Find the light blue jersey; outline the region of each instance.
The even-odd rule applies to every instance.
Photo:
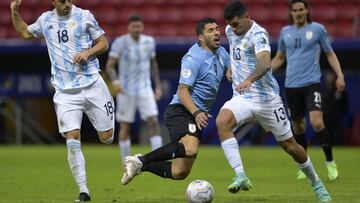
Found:
[[[200,47],[200,43],[196,43],[191,47],[187,53],[182,59],[181,66],[181,70],[179,82],[180,84],[184,84],[190,86],[190,94],[194,103],[199,109],[203,111],[208,112],[216,100],[217,95],[220,84],[223,76],[230,64],[230,59],[229,55],[225,49],[221,46],[213,53],[210,52]],[[181,101],[176,92],[170,104],[181,104]]]
[[[271,52],[268,34],[266,30],[253,21],[251,28],[243,35],[239,36],[234,33],[232,29],[228,24],[225,31],[228,39],[230,48],[231,64],[233,80],[233,96],[239,96],[240,94],[236,90],[237,85],[242,82],[250,75],[254,72],[256,64],[256,54],[263,51]],[[256,81],[250,86],[249,90],[245,91],[241,96],[256,102],[272,100],[279,94],[279,88],[278,84],[276,80],[273,76],[271,70],[270,70],[261,78]]]
[[[99,27],[97,22],[92,14],[88,10],[84,10],[73,5],[70,14],[66,16],[58,16],[56,10],[48,11],[44,13],[38,18],[36,22],[28,26],[28,31],[38,38],[44,37],[45,38],[51,63],[51,75],[52,73],[51,82],[56,89],[64,90],[81,88],[91,85],[98,79],[99,73],[99,63],[97,57],[89,58],[86,64],[74,64],[73,58],[77,54],[92,47],[93,41],[103,35],[104,31]]]
[[[278,50],[282,52],[286,53],[287,64],[286,73],[285,87],[290,88],[304,87],[315,83],[319,83],[321,75],[319,60],[322,47],[325,53],[332,51],[330,43],[328,39],[326,30],[324,26],[318,23],[313,22],[299,29],[293,25],[286,26],[281,31],[278,44]]]
[[[147,95],[149,91],[153,91],[152,89],[150,72],[151,58],[155,57],[155,42],[153,37],[141,34],[139,40],[140,41],[134,41],[130,34],[126,34],[119,37],[113,42],[109,55],[110,56],[118,59],[118,78],[120,82],[123,86],[125,94],[135,96],[142,95],[146,94]]]

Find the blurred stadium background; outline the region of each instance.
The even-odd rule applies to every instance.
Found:
[[[55,114],[52,100],[53,90],[49,82],[50,68],[50,63],[44,41],[24,41],[19,38],[12,25],[9,5],[11,0],[0,0],[0,7],[0,143],[7,144],[56,144],[64,141],[58,133]],[[155,37],[157,44],[157,54],[164,91],[164,96],[159,103],[160,121],[162,121],[164,111],[177,87],[179,67],[181,58],[187,50],[196,40],[194,28],[196,21],[204,17],[212,17],[216,19],[221,28],[222,34],[226,24],[223,18],[223,8],[227,1],[221,0],[73,0],[74,4],[93,12],[100,25],[105,31],[110,42],[117,36],[127,32],[127,20],[130,15],[136,13],[143,16],[145,23],[145,33]],[[309,0],[313,20],[321,23],[326,26],[334,49],[342,66],[345,76],[348,99],[345,115],[342,121],[343,132],[335,140],[337,145],[360,145],[360,60],[360,0]],[[272,43],[272,55],[276,52],[278,34],[282,26],[288,24],[288,0],[244,0],[250,11],[252,18],[267,29],[271,37]],[[241,129],[238,134],[243,144],[260,144],[272,145],[276,142],[269,134],[262,131],[257,124],[251,124]],[[25,21],[29,24],[35,21],[42,12],[53,8],[49,0],[23,0],[20,11]],[[138,118],[132,130],[133,143],[146,143],[146,128]],[[230,84],[224,81],[220,90],[219,98],[212,115],[216,115],[222,104],[232,96]],[[203,143],[210,144],[219,144],[214,118],[204,133]],[[98,143],[96,133],[85,117],[82,130],[84,142]],[[323,54],[321,60],[323,72],[331,70]],[[284,81],[284,70],[275,74],[282,88]],[[103,70],[107,57],[107,53],[98,56]],[[309,129],[306,136],[311,137],[313,132]],[[227,47],[225,36],[223,36],[223,45]],[[165,128],[162,136],[167,138]]]

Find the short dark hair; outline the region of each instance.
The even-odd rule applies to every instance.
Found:
[[[289,16],[290,24],[294,24],[293,18],[292,17],[290,13],[292,10],[292,8],[293,4],[298,3],[303,3],[305,7],[308,11],[308,13],[306,17],[307,17],[307,22],[310,23],[312,22],[310,11],[309,5],[307,1],[303,0],[291,0],[289,6]]]
[[[235,17],[237,16],[241,16],[246,13],[247,9],[245,5],[239,0],[231,0],[231,1],[227,3],[224,9],[224,16],[225,20],[229,21]]]
[[[133,15],[129,17],[128,20],[128,24],[130,24],[132,22],[139,21],[143,22],[143,20],[141,16],[139,15]]]
[[[206,18],[199,20],[196,24],[196,32],[197,36],[203,34],[204,28],[206,24],[212,23],[216,23],[216,20],[212,18]]]

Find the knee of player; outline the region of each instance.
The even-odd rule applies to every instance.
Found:
[[[190,171],[188,170],[182,169],[184,170],[176,170],[172,172],[173,179],[178,180],[183,180],[189,175]]]
[[[317,132],[321,131],[324,127],[324,122],[323,124],[322,120],[315,120],[317,121],[312,121],[311,126],[312,124],[313,129]]]
[[[225,117],[221,116],[218,116],[216,119],[216,125],[218,130],[221,131],[229,129],[231,129],[231,127]]]
[[[106,131],[100,132],[99,133],[99,137],[101,142],[105,144],[111,144],[113,142],[114,136],[113,129],[111,129]]]
[[[285,152],[289,153],[287,154],[291,154],[295,153],[297,147],[295,142],[288,142],[285,144],[281,145]]]
[[[186,157],[191,158],[196,158],[198,151],[199,150],[195,147],[187,147],[185,146]]]

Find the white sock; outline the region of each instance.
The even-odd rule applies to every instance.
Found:
[[[153,135],[155,136],[151,136],[150,139],[150,143],[152,150],[154,150],[161,147],[162,145],[162,137],[159,135]]]
[[[128,156],[132,155],[131,154],[131,143],[130,139],[126,139],[128,140],[121,140],[120,139],[119,144],[121,155],[121,157],[123,162],[125,161],[125,157]]]
[[[311,182],[312,183],[317,180],[319,179],[319,178],[316,172],[315,171],[315,170],[309,157],[308,158],[306,162],[302,164],[298,164],[298,165],[300,169],[306,176]]]
[[[89,194],[89,191],[86,184],[87,184],[86,174],[85,167],[85,160],[83,154],[81,150],[81,144],[79,140],[73,139],[68,139],[66,142],[67,147],[68,151],[68,161],[71,171],[76,182],[79,188],[80,193],[83,192]]]
[[[230,165],[234,170],[236,174],[240,173],[240,172],[244,173],[244,170],[242,160],[240,155],[239,148],[237,140],[233,137],[226,140],[221,143],[221,146]]]

